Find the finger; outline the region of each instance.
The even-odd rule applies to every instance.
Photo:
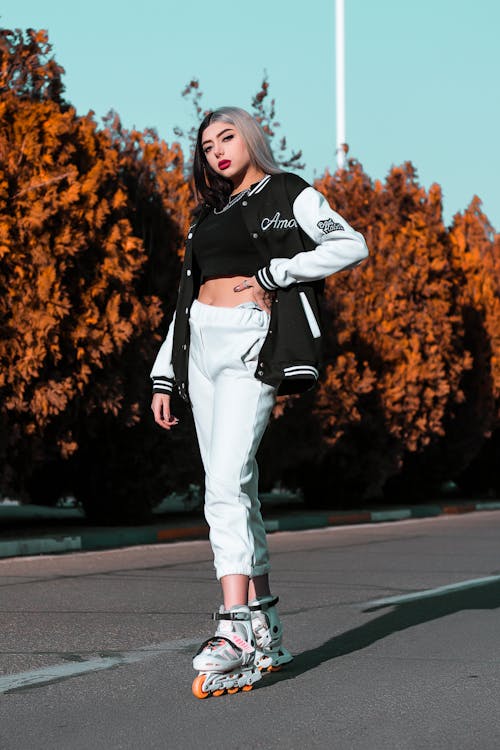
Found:
[[[161,399],[156,399],[154,406],[154,418],[156,423],[160,426],[169,429],[170,411],[168,405],[164,403]]]
[[[175,427],[179,422],[180,421],[176,418],[174,417],[167,420],[164,419],[156,420],[158,425],[164,429],[169,430],[173,427]]]
[[[173,415],[169,413],[170,414],[165,414],[163,417],[163,421],[168,424],[177,424],[179,420],[179,419]]]
[[[163,422],[161,426],[165,429],[169,430],[176,426],[177,426],[179,420],[175,419],[166,423],[168,422]]]
[[[155,421],[160,427],[164,428],[168,428],[168,424],[163,417],[164,416],[160,413],[156,414],[155,415]]]
[[[246,279],[248,280],[243,281],[233,288],[233,291],[238,292],[238,291],[242,291],[245,289],[253,288],[254,285],[251,283],[250,279]]]
[[[170,399],[167,403],[163,402],[162,407],[162,412],[160,415],[160,423],[163,428],[169,429],[177,424],[179,420],[170,412]]]

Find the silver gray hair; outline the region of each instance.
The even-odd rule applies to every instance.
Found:
[[[213,111],[211,115],[209,125],[216,121],[232,124],[240,133],[246,143],[252,165],[259,168],[267,174],[277,174],[283,171],[277,164],[275,160],[267,138],[262,128],[252,116],[245,110],[241,108],[228,106],[229,107],[221,107]]]

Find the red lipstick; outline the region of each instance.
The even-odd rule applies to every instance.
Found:
[[[225,169],[230,166],[231,162],[230,160],[222,160],[218,162],[218,165],[219,169]]]

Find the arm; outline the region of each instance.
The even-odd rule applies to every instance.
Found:
[[[172,394],[173,386],[175,381],[172,363],[172,355],[173,337],[175,321],[175,312],[168,330],[167,335],[159,350],[151,371],[150,376],[153,381],[153,394],[158,393],[168,395]]]
[[[294,216],[298,224],[309,237],[318,243],[314,250],[300,252],[292,258],[273,258],[269,265],[257,271],[256,278],[260,286],[269,291],[287,287],[294,283],[319,280],[339,271],[359,265],[369,254],[363,235],[352,228],[343,217],[332,209],[323,195],[312,187],[308,186],[299,193],[292,205]]]
[[[156,423],[163,428],[168,430],[177,425],[179,420],[175,416],[171,414],[170,407],[170,399],[174,383],[174,375],[172,363],[172,352],[173,336],[175,320],[175,312],[169,327],[166,337],[158,353],[152,369],[150,375],[153,381],[153,397],[151,406]]]

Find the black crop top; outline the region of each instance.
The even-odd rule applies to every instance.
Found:
[[[263,264],[257,250],[252,243],[243,219],[240,200],[234,206],[221,213],[215,214],[213,210],[205,217],[198,227],[193,238],[193,254],[201,274],[201,281],[209,277],[240,275],[252,277]]]

